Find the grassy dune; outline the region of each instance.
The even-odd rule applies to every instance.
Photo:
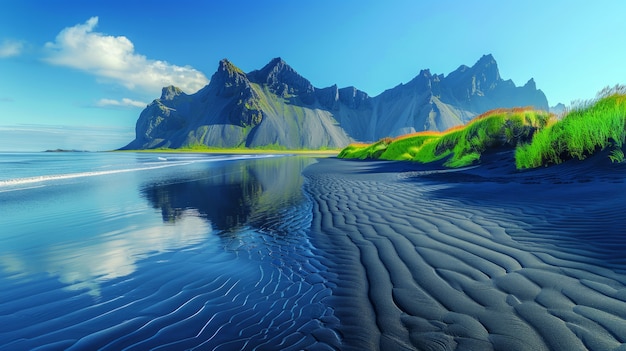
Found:
[[[550,123],[554,123],[554,116],[544,111],[537,111],[527,108],[493,110],[477,117],[465,125],[457,127],[441,132],[422,132],[399,137],[394,139],[386,138],[370,145],[351,145],[340,152],[339,157],[365,159],[402,160],[415,161],[425,163],[446,159],[444,165],[450,167],[460,167],[472,164],[480,159],[482,153],[490,149],[507,145],[513,147],[523,141],[528,141],[536,130],[543,128]]]
[[[516,165],[518,169],[533,168],[546,165],[557,164],[569,159],[583,159],[598,151],[610,148],[610,158],[614,161],[623,161],[626,138],[626,86],[617,86],[601,91],[596,99],[574,108],[560,120],[550,113],[526,108],[502,109],[493,110],[477,117],[467,124],[441,132],[421,132],[394,138],[384,138],[372,144],[351,144],[339,153],[339,158],[360,159],[405,160],[426,163],[443,160],[444,166],[455,168],[471,165],[479,162],[483,153],[498,148],[506,148],[515,149]]]
[[[569,159],[577,159],[581,160],[601,150],[609,148],[611,160],[621,162],[624,158],[623,147],[626,140],[626,87],[618,87],[600,93],[598,99],[573,110],[566,115],[560,122],[539,131],[533,138],[531,143],[522,145],[516,149],[516,168],[533,168],[545,165],[561,163]]]

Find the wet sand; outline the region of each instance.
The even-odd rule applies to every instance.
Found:
[[[626,168],[625,164],[615,165],[600,157],[581,162],[573,162],[533,171],[517,172],[511,163],[511,152],[489,155],[482,166],[452,171],[431,166],[386,162],[371,162],[324,159],[304,170],[307,181],[305,188],[313,200],[312,240],[330,271],[335,272],[337,288],[328,300],[341,322],[342,349],[369,350],[626,350]]]
[[[0,193],[1,230],[0,243],[0,350],[334,350],[342,348],[337,331],[339,321],[325,301],[333,292],[333,275],[318,259],[308,238],[313,206],[303,194],[302,170],[315,160],[305,157],[241,157],[179,154],[167,154],[167,160],[156,160],[156,155],[84,153],[78,156],[52,155],[54,161],[41,165],[62,169],[79,160],[86,168],[70,178],[53,175],[37,187]],[[120,172],[96,173],[86,167],[100,164],[121,165]],[[25,155],[26,161],[35,156]]]

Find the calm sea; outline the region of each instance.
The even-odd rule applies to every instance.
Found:
[[[301,171],[316,160],[309,157],[192,154],[115,153],[0,153],[0,349],[21,350],[42,348],[57,349],[197,349],[207,350],[336,348],[340,340],[336,331],[339,322],[326,302],[331,294],[328,272],[308,239],[312,210],[310,201],[304,193]]]

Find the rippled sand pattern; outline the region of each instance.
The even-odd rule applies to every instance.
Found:
[[[617,175],[603,180],[595,175],[581,183],[572,174],[568,181],[557,182],[542,173],[490,181],[477,173],[439,174],[435,171],[404,173],[387,172],[376,163],[358,163],[335,160],[324,160],[304,171],[309,181],[306,187],[314,199],[313,241],[329,259],[328,266],[338,274],[334,303],[339,318],[345,349],[429,350],[626,350],[626,206],[625,167],[617,168]],[[562,180],[568,177],[561,174],[554,177]]]
[[[4,322],[0,328],[0,350],[56,349],[61,350],[186,350],[264,350],[339,349],[340,337],[336,330],[339,322],[325,302],[332,293],[328,270],[315,256],[306,236],[311,220],[311,205],[306,204],[300,207],[288,209],[275,218],[269,218],[261,229],[242,230],[224,243],[223,249],[216,250],[212,241],[203,246],[159,255],[140,263],[153,268],[103,284],[96,304],[80,290],[70,294],[56,282],[57,290],[48,290],[56,278],[42,275],[34,280],[1,292],[5,300],[0,302],[0,317]]]

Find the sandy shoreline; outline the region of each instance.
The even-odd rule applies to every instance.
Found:
[[[439,172],[435,167],[379,162],[363,162],[323,159],[305,170],[306,189],[314,201],[312,240],[325,257],[330,270],[337,273],[337,289],[330,301],[342,323],[343,345],[346,349],[503,350],[605,350],[626,349],[626,273],[626,223],[625,214],[626,167],[593,160],[529,172],[518,173],[506,166],[484,166],[452,172]],[[493,155],[494,161],[511,155]]]

